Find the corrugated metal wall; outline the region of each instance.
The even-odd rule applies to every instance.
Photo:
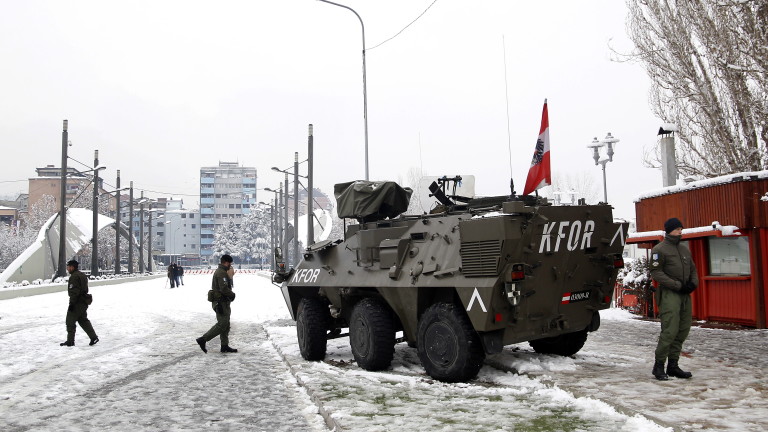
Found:
[[[759,200],[768,190],[768,179],[749,179],[703,188],[693,189],[667,195],[645,199],[636,204],[637,231],[653,231],[663,229],[663,222],[671,217],[679,217],[686,228],[707,226],[716,221],[723,225],[734,225],[741,228],[740,232],[750,238],[750,254],[752,273],[750,277],[719,277],[709,276],[709,259],[706,238],[693,239],[688,242],[700,277],[700,287],[693,295],[693,314],[696,319],[721,321],[765,328],[768,320],[768,251],[768,202]]]
[[[637,228],[638,232],[662,230],[664,221],[671,217],[678,217],[686,227],[698,227],[707,226],[717,220],[722,225],[734,225],[741,228],[768,227],[768,220],[766,220],[768,202],[760,201],[760,197],[768,191],[768,179],[740,181],[649,198],[636,203]]]

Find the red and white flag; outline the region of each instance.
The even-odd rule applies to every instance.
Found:
[[[529,172],[527,178],[523,194],[527,195],[545,186],[551,185],[550,151],[549,128],[547,102],[545,98],[543,109],[541,126]]]

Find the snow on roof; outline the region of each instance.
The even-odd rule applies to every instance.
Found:
[[[696,181],[681,185],[677,185],[645,192],[634,199],[634,202],[639,202],[644,199],[697,189],[730,183],[736,181],[742,181],[754,179],[763,179],[768,178],[768,170],[763,171],[745,172],[732,174]]]
[[[18,209],[11,207],[4,206],[0,206],[0,210],[18,210]]]
[[[720,225],[718,221],[713,221],[711,225],[701,227],[685,228],[683,229],[682,234],[683,238],[699,237],[695,234],[699,234],[709,232],[720,231],[719,236],[735,236],[742,235],[739,231],[739,227],[730,225],[726,226]],[[663,239],[666,234],[664,230],[659,230],[655,231],[635,232],[628,234],[628,239],[637,238],[652,238],[657,237]]]

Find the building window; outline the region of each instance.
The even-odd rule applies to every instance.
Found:
[[[186,214],[182,213],[181,216],[181,218],[186,218]]]
[[[191,224],[191,228],[193,229],[196,228],[196,224]]]
[[[710,275],[716,276],[735,275],[750,275],[749,241],[748,237],[743,236],[739,237],[708,238]]]

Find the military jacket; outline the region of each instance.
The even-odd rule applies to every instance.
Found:
[[[664,240],[653,248],[650,266],[652,278],[659,283],[659,287],[678,292],[686,281],[692,281],[697,287],[699,282],[696,270],[690,251],[686,245],[681,244],[680,238],[677,238],[667,235]]]
[[[78,270],[71,273],[68,282],[68,286],[69,304],[74,305],[78,303],[86,303],[85,296],[88,292],[88,280],[86,275]]]
[[[211,289],[220,292],[224,298],[224,300],[231,300],[235,297],[232,287],[232,280],[227,273],[227,268],[220,264],[216,271],[214,272]]]

